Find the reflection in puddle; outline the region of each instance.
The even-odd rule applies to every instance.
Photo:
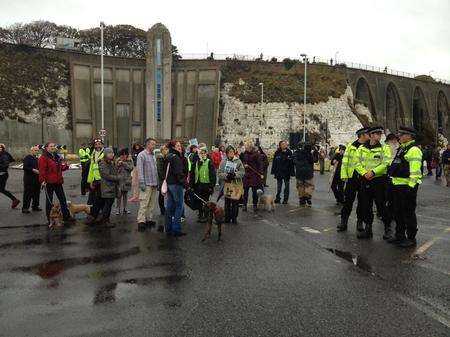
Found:
[[[361,269],[368,272],[372,273],[372,268],[368,263],[365,258],[361,256],[351,253],[352,252],[343,251],[331,248],[327,248],[325,249],[331,252],[337,256],[344,259],[349,262]]]

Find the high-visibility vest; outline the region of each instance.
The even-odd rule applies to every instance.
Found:
[[[201,183],[208,184],[210,183],[209,168],[209,164],[210,160],[206,159],[200,167],[200,161],[197,161],[195,167],[195,183]]]
[[[369,143],[361,145],[356,152],[357,162],[355,169],[361,176],[365,175],[368,171],[374,171],[375,177],[379,177],[387,174],[387,166],[389,166],[391,162],[391,153],[389,145],[385,144],[369,148]]]
[[[90,149],[88,148],[85,149],[81,148],[79,150],[79,155],[80,161],[81,163],[85,163],[89,161],[90,159]]]
[[[341,179],[345,180],[348,179],[352,178],[354,173],[357,162],[356,150],[360,147],[361,143],[357,141],[348,144],[344,153],[341,166],[340,175]]]
[[[99,170],[99,161],[103,159],[104,155],[103,148],[100,152],[93,150],[90,156],[90,163],[88,176],[87,181],[88,183],[92,183],[93,181],[97,181],[101,180],[101,176]]]
[[[393,185],[406,185],[413,188],[418,184],[422,184],[422,174],[421,170],[423,158],[422,152],[415,144],[415,140],[399,145],[398,150],[389,170],[389,174]]]

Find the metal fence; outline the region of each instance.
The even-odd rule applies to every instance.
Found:
[[[364,70],[404,77],[411,78],[415,78],[421,75],[412,73],[395,70],[387,67],[378,67],[359,63],[349,62],[338,59],[338,63],[336,65],[336,60],[322,58],[317,56],[313,56],[308,58],[309,63],[318,64],[326,64],[330,66],[344,66],[351,68]],[[263,59],[261,56],[238,54],[221,54],[191,53],[181,54],[182,59],[189,60],[207,59],[211,57],[215,60],[229,60],[252,61],[270,61],[275,58],[279,62],[281,62],[286,58],[295,59],[291,57],[285,56],[263,55]],[[436,78],[432,78],[435,82],[450,85],[450,80]]]

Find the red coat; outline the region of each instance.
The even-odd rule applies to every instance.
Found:
[[[212,163],[215,169],[218,170],[219,167],[222,159],[222,156],[220,151],[214,151],[211,153],[211,157]]]
[[[250,152],[246,151],[239,156],[244,166],[247,165],[249,166],[245,168],[245,174],[243,180],[244,187],[262,187],[262,180],[261,175],[264,175],[263,169],[263,165],[260,154],[256,151]]]
[[[61,162],[61,160],[57,154],[53,156],[47,152],[44,151],[44,154],[40,156],[38,161],[39,179],[39,183],[45,182],[48,184],[63,184],[64,182],[62,172],[69,168],[67,164]]]

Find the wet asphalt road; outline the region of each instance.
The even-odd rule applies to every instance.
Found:
[[[157,232],[138,233],[135,222],[136,205],[132,205],[132,215],[114,218],[115,228],[86,228],[80,220],[76,225],[59,230],[47,230],[43,214],[24,215],[18,210],[10,210],[5,197],[0,198],[0,336],[366,336],[450,336],[450,190],[427,178],[419,193],[418,217],[420,225],[417,250],[400,250],[382,241],[382,223],[376,222],[374,239],[370,241],[357,241],[354,226],[346,233],[335,233],[337,207],[327,189],[328,176],[315,175],[316,187],[312,209],[299,208],[292,190],[289,205],[278,207],[274,214],[240,213],[240,224],[226,226],[223,241],[200,243],[204,226],[195,222],[196,216],[188,211],[184,227],[188,235],[179,239],[168,238]],[[66,191],[69,200],[79,201],[79,171],[70,171],[66,176]],[[10,170],[9,190],[20,194],[22,190],[20,171]]]

